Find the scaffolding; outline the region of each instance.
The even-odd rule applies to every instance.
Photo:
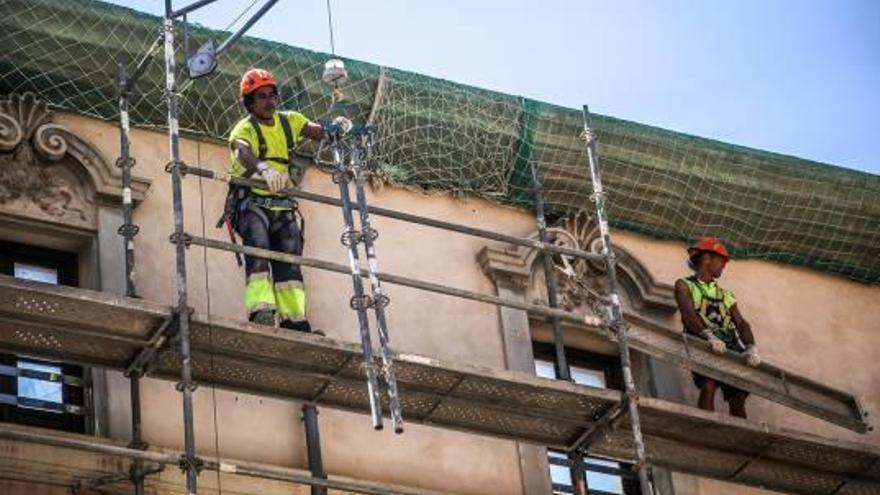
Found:
[[[584,141],[602,250],[600,254],[554,245],[547,235],[541,184],[535,162],[530,163],[538,239],[524,238],[367,205],[363,189],[371,129],[357,131],[347,144],[338,132],[331,141],[340,199],[294,189],[286,191],[293,198],[341,207],[345,225],[343,243],[349,251],[349,266],[213,240],[184,231],[182,181],[188,176],[212,179],[249,187],[266,185],[259,180],[236,177],[187,164],[180,160],[175,57],[175,22],[214,0],[199,0],[177,11],[167,0],[163,31],[129,75],[119,67],[120,159],[123,181],[123,223],[119,231],[125,242],[126,297],[64,287],[55,287],[0,277],[0,349],[124,371],[131,381],[132,442],[125,447],[98,440],[0,425],[0,439],[82,450],[132,459],[131,473],[92,479],[99,484],[130,478],[138,495],[144,492],[145,476],[160,472],[163,465],[179,465],[185,474],[187,493],[196,494],[199,470],[205,469],[362,493],[421,494],[428,492],[325,476],[319,457],[310,451],[310,472],[196,456],[192,396],[196,382],[252,393],[371,414],[373,428],[381,428],[384,411],[391,415],[395,432],[402,432],[402,420],[545,446],[568,452],[576,491],[587,493],[581,462],[585,453],[633,463],[644,495],[653,493],[649,465],[755,486],[797,493],[847,494],[880,492],[880,450],[868,445],[831,440],[639,396],[632,371],[630,348],[693,370],[850,429],[864,433],[868,428],[863,409],[853,396],[768,364],[753,369],[731,356],[713,356],[702,341],[688,339],[624,311],[618,287],[615,255],[610,239],[600,167],[587,106],[583,108]],[[186,252],[192,244],[351,275],[361,338],[360,346],[313,335],[282,334],[265,327],[192,312],[187,299]],[[480,368],[392,351],[383,309],[388,303],[380,281],[521,310],[552,323],[558,382],[515,372]],[[369,214],[535,249],[542,254],[548,299],[547,305],[528,303],[378,271]],[[137,227],[132,224],[130,134],[127,100],[139,75],[160,45],[164,49],[169,155],[174,230],[170,238],[176,249],[176,304],[171,308],[137,299],[132,275]],[[141,438],[139,379],[145,375],[176,381],[183,400],[184,449],[182,453],[147,450]],[[566,326],[586,329],[615,342],[618,349],[625,384],[622,392],[572,384],[563,338]],[[559,308],[553,256],[567,256],[604,264],[608,280],[608,311],[595,317]],[[377,311],[380,358],[374,356],[366,309]],[[270,0],[216,51],[223,51],[275,3]],[[318,432],[314,408],[304,412],[311,445]],[[364,245],[369,267],[360,268],[359,243]],[[376,368],[380,369],[388,399],[383,402]],[[349,180],[355,182],[356,202],[349,200]],[[370,279],[371,296],[365,294],[362,278]],[[355,229],[353,211],[359,212],[360,230]]]
[[[408,422],[539,445],[566,452],[584,451],[596,456],[627,462],[635,460],[631,424],[620,392],[505,370],[486,368],[396,352],[392,358],[399,382],[402,411]],[[794,493],[869,493],[880,489],[880,449],[865,444],[829,439],[710,412],[643,396],[638,400],[648,462],[657,466],[702,476]],[[167,342],[177,317],[173,308],[148,301],[71,287],[47,285],[0,275],[0,348],[12,352],[129,372],[136,369],[155,378],[178,381],[182,364],[180,348]],[[358,344],[291,332],[196,312],[191,316],[191,367],[194,379],[203,384],[256,395],[300,401],[366,414],[370,406],[360,365],[361,350]],[[76,435],[79,441],[100,443],[104,441]],[[624,412],[605,422],[613,410]]]

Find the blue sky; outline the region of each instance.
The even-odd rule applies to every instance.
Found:
[[[606,0],[480,1],[332,0],[337,53],[344,56],[576,108],[585,103],[596,112],[688,133],[880,174],[880,0],[745,0],[731,1],[669,0]],[[252,35],[324,52],[330,49],[325,0],[282,0],[250,31]],[[191,19],[214,28],[225,28],[252,0],[220,0],[194,14]],[[118,4],[161,15],[161,0],[113,0]],[[175,0],[176,9],[191,0]]]

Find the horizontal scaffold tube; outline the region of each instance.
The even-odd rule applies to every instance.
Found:
[[[437,495],[435,492],[337,477],[326,479],[313,478],[308,471],[249,462],[209,459],[202,459],[202,469],[250,477],[323,487],[356,493],[372,495]],[[165,465],[178,465],[183,452],[140,450],[102,442],[89,438],[56,433],[40,432],[0,424],[0,440],[10,440],[117,456]]]
[[[369,213],[393,219],[492,240],[578,258],[593,261],[603,261],[602,255],[542,242],[538,240],[520,237],[421,216],[371,205],[368,209]],[[235,176],[203,168],[186,165],[182,165],[180,170],[184,173],[241,186],[263,188],[267,187],[263,181]],[[291,197],[304,200],[340,207],[342,201],[332,197],[293,188],[286,191]],[[351,205],[354,210],[358,209],[357,205]]]
[[[524,302],[456,288],[387,273],[379,273],[379,279],[384,282],[490,304],[523,310],[533,314],[551,317],[558,317],[565,320],[593,326],[602,326],[602,321],[596,317]],[[270,260],[290,263],[345,274],[350,274],[350,268],[342,264],[253,247],[188,235],[188,242],[205,247],[240,253]],[[366,269],[361,269],[361,276],[366,277],[370,276]]]

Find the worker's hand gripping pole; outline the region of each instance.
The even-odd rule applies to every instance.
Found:
[[[387,388],[390,412],[395,432],[402,433],[403,429],[401,409],[396,380],[390,348],[390,339],[385,312],[385,308],[389,302],[389,298],[383,294],[379,277],[379,270],[374,242],[379,232],[371,227],[365,191],[364,165],[371,156],[374,136],[372,128],[360,126],[352,132],[356,144],[352,148],[350,158],[351,170],[356,188],[356,198],[361,229],[361,237],[366,252],[372,296],[372,306],[375,313],[380,344],[380,352],[382,363],[382,372]]]
[[[341,242],[347,249],[354,294],[349,305],[356,311],[362,346],[363,367],[367,378],[368,391],[373,427],[378,430],[383,428],[378,381],[373,359],[373,353],[367,312],[367,308],[371,303],[371,298],[364,294],[363,282],[360,273],[360,264],[357,244],[362,238],[362,233],[355,230],[348,184],[349,178],[349,173],[343,159],[342,129],[337,124],[324,125],[332,154],[334,169],[334,182],[338,182],[344,225],[344,231],[341,238]]]

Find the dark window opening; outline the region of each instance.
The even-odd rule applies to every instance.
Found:
[[[640,493],[637,475],[629,464],[611,460],[589,456],[582,458],[589,495],[635,495]],[[619,358],[575,349],[566,349],[566,355],[574,382],[583,385],[620,390],[624,387],[621,373]],[[551,450],[548,453],[553,494],[574,494],[570,470],[570,462],[565,453]],[[555,379],[555,353],[553,345],[542,343],[533,343],[536,376]]]
[[[0,352],[0,421],[85,433],[87,424],[86,387],[83,367],[75,365],[55,362]],[[8,242],[0,242],[0,273],[18,278],[46,283],[78,286],[77,258],[74,254]]]

